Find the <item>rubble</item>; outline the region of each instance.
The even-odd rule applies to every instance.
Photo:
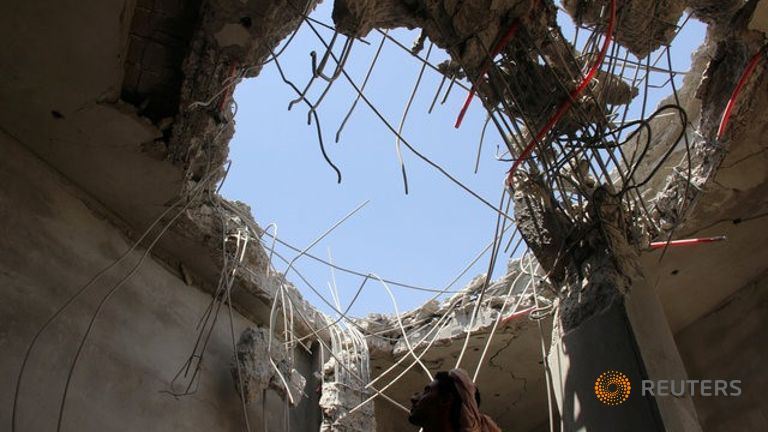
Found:
[[[515,19],[530,15],[536,7],[536,2],[532,0],[486,0],[471,2],[428,0],[421,3],[411,3],[398,0],[339,0],[334,3],[333,18],[337,28],[340,32],[349,36],[365,36],[374,28],[384,29],[401,27],[410,28],[421,28],[431,41],[441,48],[446,49],[453,59],[460,64],[469,76],[476,76],[487,55],[486,53],[513,23]]]
[[[690,210],[703,191],[711,187],[709,183],[728,153],[728,144],[734,141],[734,136],[749,133],[743,124],[739,124],[738,118],[763,109],[766,102],[757,89],[765,89],[765,74],[758,73],[766,68],[764,64],[758,66],[756,78],[749,83],[740,102],[740,108],[732,115],[736,119],[724,139],[716,138],[722,113],[736,83],[749,58],[761,48],[766,38],[764,33],[747,29],[757,2],[753,1],[741,10],[738,15],[728,22],[728,33],[721,30],[725,26],[710,28],[704,47],[698,51],[694,64],[701,73],[701,80],[696,87],[695,96],[701,107],[697,134],[691,141],[691,179],[687,178],[687,158],[673,169],[678,174],[667,177],[665,185],[660,185],[654,200],[654,217],[665,232],[679,225],[686,218],[685,210]]]
[[[553,371],[542,353],[591,321],[593,327],[604,311],[633,297],[642,278],[640,247],[655,238],[742,227],[765,216],[765,112],[768,108],[766,63],[761,61],[734,110],[730,130],[721,138],[716,136],[723,109],[747,60],[765,44],[765,0],[629,0],[619,2],[616,40],[640,58],[670,42],[685,8],[710,25],[708,36],[679,95],[692,123],[689,155],[677,148],[659,176],[638,192],[641,198],[653,197],[650,220],[589,174],[589,162],[575,157],[552,171],[572,184],[558,193],[582,193],[574,214],[565,214],[543,174],[532,168],[518,172],[513,185],[516,222],[532,253],[510,261],[506,275],[490,283],[480,274],[460,292],[442,301],[433,300],[401,316],[370,315],[350,328],[334,325],[305,300],[285,276],[271,269],[268,256],[258,241],[264,234],[246,206],[216,196],[234,127],[230,105],[233,86],[242,78],[256,76],[274,49],[318,3],[313,0],[221,0],[178,2],[140,0],[117,5],[103,3],[85,24],[119,27],[103,45],[89,33],[66,46],[58,41],[60,28],[37,29],[57,22],[21,2],[6,15],[9,32],[23,34],[22,43],[8,43],[8,82],[1,87],[11,108],[3,109],[3,148],[14,149],[0,173],[10,187],[0,190],[9,204],[0,211],[9,233],[0,278],[12,288],[5,310],[10,330],[3,333],[3,370],[15,369],[23,358],[30,319],[42,321],[96,265],[110,267],[158,207],[180,211],[163,242],[137,271],[143,277],[111,316],[115,324],[99,336],[90,385],[116,394],[81,391],[76,394],[90,415],[68,416],[71,430],[97,430],[121,415],[135,431],[156,425],[168,407],[180,409],[170,428],[236,429],[236,395],[229,391],[228,371],[243,402],[251,403],[273,391],[282,396],[259,412],[266,425],[276,404],[293,398],[292,413],[307,414],[296,430],[347,431],[404,430],[404,416],[382,399],[351,412],[375,392],[365,387],[373,378],[405,371],[398,362],[431,345],[422,360],[431,371],[452,368],[460,355],[477,368],[486,403],[495,418],[522,431],[542,430],[551,374],[568,372],[568,365]],[[506,115],[543,123],[578,83],[586,59],[559,33],[554,0],[337,0],[332,14],[339,33],[360,38],[375,29],[417,28],[452,58],[439,67],[450,78],[469,78],[486,107],[505,105]],[[709,252],[645,266],[669,275],[697,273],[674,286],[686,295],[658,290],[666,309],[652,324],[701,339],[693,323],[725,298],[708,275],[733,272],[732,292],[765,267],[759,222],[721,255]],[[210,386],[183,403],[152,393],[178,365],[181,338],[186,337],[205,302],[220,300],[231,295],[239,338],[232,364],[229,334],[212,333],[211,355],[200,372]],[[558,136],[578,136],[587,124],[608,128],[607,106],[628,104],[641,90],[601,69],[585,93],[552,130]],[[295,334],[321,339],[293,352],[279,338],[268,351],[269,330],[262,326],[278,293],[285,293],[296,315]],[[46,429],[39,407],[58,405],[42,389],[59,380],[61,347],[53,346],[38,361],[40,385],[24,420]],[[648,174],[682,126],[666,118],[649,122],[655,138],[638,178]],[[580,25],[602,28],[606,0],[566,0],[561,3]],[[251,241],[229,291],[222,293],[216,283],[219,272],[234,254],[231,238],[242,233]],[[498,54],[499,66],[488,76],[481,76],[491,48],[519,23],[520,31]],[[402,400],[426,375],[416,367],[390,388],[394,399]],[[600,430],[586,405],[592,401],[567,381],[586,429]],[[79,174],[124,159],[131,159],[125,178]],[[73,67],[60,60],[92,46],[100,48]],[[73,319],[52,340],[75,341]],[[599,330],[649,331],[633,321]],[[705,255],[714,263],[738,261],[732,268],[705,268]],[[88,83],[101,68],[110,72],[101,84]],[[67,49],[61,54],[36,52],[49,44]],[[666,359],[679,355],[674,345],[657,351]],[[759,416],[748,409],[731,410],[750,420]],[[148,182],[132,184],[147,164]],[[45,75],[58,61],[66,73]],[[148,200],[147,184],[163,189]],[[157,20],[165,23],[146,33],[144,26]],[[333,358],[324,354],[322,344],[332,344]],[[83,138],[98,128],[98,138]],[[90,91],[83,100],[70,96]],[[733,357],[750,354],[748,346]],[[585,350],[586,342],[568,348]],[[88,159],[91,150],[104,156]]]
[[[508,264],[508,272],[498,280],[492,281],[486,289],[480,313],[470,328],[471,317],[479,292],[483,285],[486,277],[482,273],[470,281],[464,289],[442,302],[433,300],[418,308],[399,316],[413,349],[417,350],[426,347],[434,337],[434,346],[446,346],[463,337],[469,330],[474,334],[488,333],[501,313],[510,313],[510,309],[517,305],[517,310],[525,310],[535,305],[534,293],[531,289],[531,276],[520,271],[521,259],[512,259]],[[359,322],[360,326],[367,333],[376,335],[367,337],[368,346],[372,348],[372,358],[382,358],[399,357],[407,354],[409,350],[396,318],[391,315],[371,314]],[[551,291],[542,290],[539,294],[539,301],[543,306],[552,303]],[[436,325],[438,330],[434,333]]]
[[[320,429],[321,432],[376,432],[376,422],[373,403],[369,403],[369,405],[349,415],[349,411],[368,397],[367,393],[362,394],[358,391],[338,382],[323,383],[320,404],[323,415],[323,422]]]
[[[245,402],[251,402],[262,397],[262,393],[268,389],[274,389],[287,400],[292,400],[292,405],[297,405],[304,396],[306,380],[293,366],[293,362],[289,359],[284,349],[280,346],[282,342],[274,340],[271,354],[268,348],[268,342],[269,334],[267,329],[250,327],[242,332],[238,341],[234,363],[230,369],[236,389]],[[287,390],[281,378],[272,365],[273,360],[290,387]],[[290,392],[291,398],[285,391]]]
[[[447,51],[451,58],[450,64],[441,67],[449,76],[457,76],[456,66],[461,68],[461,74],[470,78],[483,98],[483,103],[491,109],[504,100],[509,115],[542,123],[552,114],[551,100],[565,101],[581,75],[574,48],[562,37],[556,19],[556,8],[551,0],[505,0],[473,2],[459,2],[430,0],[420,4],[397,1],[339,0],[334,3],[333,19],[339,31],[348,36],[365,36],[374,28],[420,28],[430,41]],[[582,98],[556,127],[563,133],[573,133],[586,121],[603,122],[605,109],[608,104],[627,104],[639,91],[607,72],[601,70],[591,89],[601,98]],[[513,30],[516,34],[512,38],[513,42],[500,48],[505,59],[498,75],[492,74],[486,82],[480,75],[494,46]],[[547,64],[542,64],[534,47],[546,57]],[[560,82],[571,84],[563,87]],[[543,99],[544,94],[552,96]]]
[[[643,58],[661,46],[670,43],[674,36],[677,29],[677,24],[686,7],[686,2],[682,0],[628,0],[618,2],[618,8],[617,15],[619,19],[616,28],[615,40],[620,43],[639,58]],[[579,26],[592,26],[599,23],[601,14],[607,3],[601,0],[563,0],[563,7]]]
[[[318,2],[311,0],[249,1],[213,0],[204,4],[201,14],[202,20],[190,44],[189,52],[182,67],[185,78],[181,89],[180,110],[176,117],[168,147],[168,159],[184,167],[187,179],[196,183],[204,179],[208,188],[213,188],[224,175],[224,166],[228,153],[228,144],[234,132],[234,123],[229,102],[234,86],[241,78],[256,76],[273,48],[297,26],[303,16],[312,11]],[[211,169],[215,174],[210,176]]]
[[[745,2],[742,0],[685,0],[686,5],[690,8],[695,17],[709,24],[719,24],[723,26],[733,17],[736,12],[744,6]]]
[[[365,386],[370,382],[369,349],[362,336],[355,328],[331,329],[332,355],[322,366],[322,378],[321,395],[319,404],[323,417],[320,432],[376,432],[376,420],[374,414],[374,403],[369,403],[361,407],[357,407],[374,393]]]

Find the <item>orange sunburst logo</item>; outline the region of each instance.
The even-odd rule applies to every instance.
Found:
[[[595,382],[594,390],[598,400],[607,405],[619,405],[626,401],[630,395],[631,385],[629,380],[626,375],[618,371],[608,370],[600,375]]]

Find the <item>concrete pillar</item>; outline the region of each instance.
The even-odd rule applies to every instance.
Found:
[[[552,341],[547,361],[563,431],[701,431],[690,397],[656,397],[642,392],[642,380],[686,379],[685,370],[658,299],[641,273],[637,252],[629,240],[634,234],[634,226],[623,219],[625,215],[620,202],[604,189],[597,188],[581,222],[573,222],[555,209],[554,200],[535,178],[522,178],[526,185],[515,194],[517,223],[529,246],[539,260],[550,285],[558,292],[557,311],[553,324]]]
[[[645,279],[637,278],[630,291],[624,298],[624,304],[628,320],[647,374],[651,379],[686,380],[688,376],[675,339],[654,286]],[[702,431],[692,396],[687,394],[682,397],[667,396],[654,398],[667,431],[685,431],[698,432]]]
[[[678,382],[688,377],[660,304],[650,286],[641,279],[634,281],[628,294],[615,296],[605,307],[565,330],[564,325],[571,317],[560,315],[556,317],[548,359],[557,406],[562,418],[564,431],[598,431],[611,430],[634,431],[683,431],[700,432],[701,429],[691,397],[659,396],[642,395],[642,380],[674,380]],[[628,398],[617,405],[610,405],[600,401],[596,394],[595,385],[601,374],[617,371],[628,378],[630,385]]]
[[[553,341],[548,358],[555,396],[564,431],[608,431],[613,430],[650,432],[665,430],[654,398],[640,395],[640,381],[648,377],[622,302],[616,301],[567,332],[563,327],[559,318],[553,332]],[[620,394],[618,400],[602,402],[596,397],[595,383],[604,373],[611,374],[615,372],[629,379],[629,386],[618,385],[622,390],[627,389],[629,393],[626,399]]]

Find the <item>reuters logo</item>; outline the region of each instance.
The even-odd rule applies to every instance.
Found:
[[[626,401],[630,394],[631,387],[629,379],[622,373],[617,371],[610,370],[601,374],[596,380],[594,388],[597,399],[607,405],[619,405]]]

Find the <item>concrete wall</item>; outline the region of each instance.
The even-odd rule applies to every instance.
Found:
[[[768,320],[768,273],[764,274],[724,301],[718,308],[679,332],[676,337],[690,379],[712,379],[741,380],[742,395],[738,397],[695,397],[694,400],[702,427],[705,432],[747,431],[768,430],[768,400],[765,396],[765,390],[768,386],[768,376],[765,362],[768,357],[768,346],[765,333]]]
[[[687,374],[670,326],[656,291],[642,276],[634,280],[632,289],[625,298],[625,306],[630,325],[640,353],[645,371],[649,379],[680,380],[687,379]],[[702,432],[693,400],[689,395],[671,398],[659,397],[655,398],[659,413],[666,429],[671,431]]]
[[[667,429],[659,413],[655,399],[630,390],[628,398],[618,407],[606,406],[595,397],[595,381],[603,373],[610,370],[622,372],[636,389],[640,381],[647,378],[647,372],[623,303],[620,299],[616,299],[608,307],[586,319],[576,327],[565,333],[557,326],[553,335],[553,342],[549,357],[558,408],[562,415],[564,431],[577,432],[618,430],[648,432],[680,429]]]
[[[197,393],[178,399],[164,392],[191,351],[196,335],[195,327],[212,297],[185,283],[150,256],[126,285],[114,294],[99,317],[74,373],[62,431],[243,431],[241,405],[230,374],[232,354],[231,337],[226,314],[218,321],[207,352]],[[25,149],[24,145],[0,128],[0,313],[0,430],[11,429],[11,404],[23,353],[36,331],[60,305],[94,275],[124,253],[130,246],[118,229],[90,209],[80,191]],[[97,302],[138,259],[137,253],[121,266],[111,271],[53,325],[40,339],[25,372],[18,408],[18,430],[29,431],[55,430],[60,399],[70,362]],[[306,399],[291,415],[291,430],[318,430],[319,418]],[[282,430],[283,401],[271,390],[267,406],[269,430]],[[262,403],[258,401],[248,408],[252,430],[263,430]],[[251,323],[235,312],[235,337]],[[310,357],[299,354],[297,369],[310,369]]]

